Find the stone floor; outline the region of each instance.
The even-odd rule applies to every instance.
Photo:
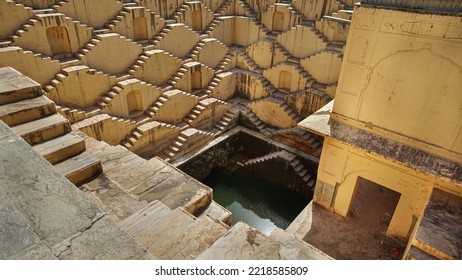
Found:
[[[314,203],[310,203],[302,213],[287,230],[299,238],[311,244],[315,247],[321,250],[335,259],[348,260],[401,259],[405,249],[406,241],[400,240],[386,236],[385,233],[390,219],[393,213],[389,211],[397,196],[386,191],[381,191],[380,188],[373,188],[367,189],[367,195],[358,194],[358,193],[365,190],[358,187],[357,194],[357,198],[354,202],[352,213],[347,218],[334,213]],[[388,203],[373,203],[377,199]],[[387,196],[392,196],[392,198],[387,199]]]

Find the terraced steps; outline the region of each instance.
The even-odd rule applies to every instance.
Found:
[[[280,229],[276,229],[271,233],[250,256],[249,259],[262,260],[328,260],[332,258],[326,254],[309,244],[296,238],[292,235]]]
[[[200,260],[241,260],[250,259],[250,257],[259,246],[263,243],[266,238],[266,236],[257,230],[247,224],[242,222],[238,222],[226,233],[221,237],[209,248],[196,258]]]

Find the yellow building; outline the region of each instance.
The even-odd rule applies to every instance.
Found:
[[[336,93],[334,101],[300,123],[300,127],[324,136],[325,140],[320,161],[314,198],[314,202],[342,216],[354,215],[354,204],[360,198],[374,205],[375,211],[385,211],[382,216],[388,224],[386,235],[397,237],[408,243],[403,259],[460,259],[462,228],[460,221],[462,202],[462,76],[462,19],[458,14],[462,8],[461,1],[384,1],[366,0],[356,7],[352,20]],[[374,200],[376,190],[389,195]],[[386,211],[380,206],[385,204],[390,205]]]

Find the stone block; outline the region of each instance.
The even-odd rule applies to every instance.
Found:
[[[234,260],[249,259],[258,246],[265,240],[266,236],[261,233],[257,230],[242,222],[238,222],[209,248],[196,258],[198,259],[205,260]]]

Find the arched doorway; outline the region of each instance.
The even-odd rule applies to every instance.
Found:
[[[141,96],[141,92],[138,90],[133,90],[127,94],[127,105],[129,113],[129,115],[131,115],[138,112],[143,111],[142,100]]]
[[[278,88],[284,90],[290,91],[291,89],[292,79],[292,75],[290,72],[286,71],[281,71],[279,77],[279,83]]]
[[[196,31],[202,30],[202,14],[200,10],[197,10],[192,13],[192,28],[195,32]]]
[[[203,88],[202,87],[201,71],[193,71],[191,75],[191,86],[192,90],[199,89]]]
[[[277,12],[274,12],[273,17],[272,30],[275,31],[283,32],[284,30],[284,13],[279,11],[275,11]]]
[[[134,39],[135,41],[142,40],[148,40],[148,34],[147,21],[145,17],[137,17],[133,19],[133,27]]]
[[[66,27],[62,26],[51,26],[53,27],[49,27],[46,31],[47,38],[51,51],[52,55],[63,54],[68,54],[72,53],[72,50],[70,44],[69,36]]]

